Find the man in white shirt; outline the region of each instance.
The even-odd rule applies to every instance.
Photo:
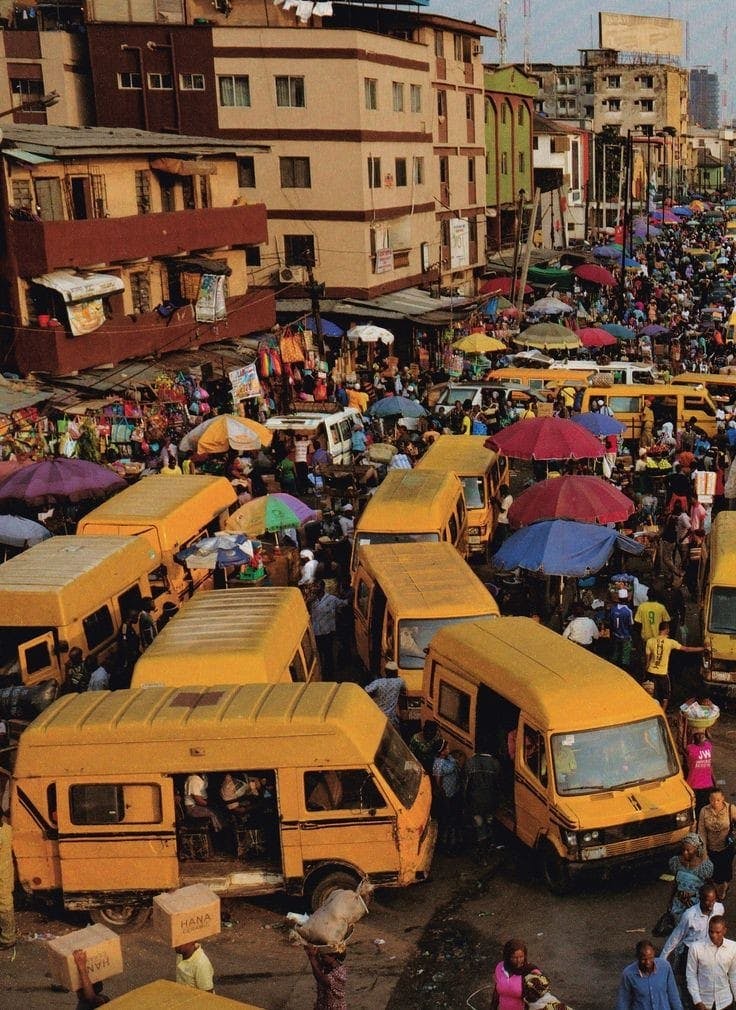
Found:
[[[708,927],[708,940],[691,944],[688,954],[686,973],[687,988],[696,1010],[725,1010],[732,1006],[736,992],[736,942],[726,939],[727,926],[724,917],[719,915],[711,918]]]
[[[562,633],[564,638],[584,647],[590,649],[595,641],[601,636],[597,624],[591,618],[584,616],[584,611],[582,605],[576,603],[573,608],[573,614],[572,618]]]
[[[724,905],[716,900],[716,886],[711,883],[706,883],[700,888],[699,903],[686,910],[664,944],[660,956],[666,958],[674,951],[686,958],[689,948],[695,943],[707,941],[709,924],[713,916],[724,916]],[[681,963],[679,955],[676,960]]]

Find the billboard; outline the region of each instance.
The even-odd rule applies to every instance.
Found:
[[[604,12],[599,12],[600,48],[628,52],[633,52],[681,58],[684,54],[684,22],[679,19]]]
[[[470,261],[469,242],[469,223],[467,219],[459,218],[451,218],[449,222],[450,234],[450,268],[454,270],[469,266]]]

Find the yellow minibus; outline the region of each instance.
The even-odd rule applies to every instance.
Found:
[[[319,660],[309,617],[302,593],[295,587],[257,588],[253,587],[197,594],[184,604],[137,661],[132,676],[131,687],[250,683],[307,682],[320,679]]]
[[[719,684],[725,689],[731,685],[736,685],[736,512],[720,512],[713,521],[710,531],[703,544],[699,573],[700,595],[700,614],[703,646],[702,667],[702,678],[715,689]]]
[[[129,991],[105,1004],[112,1010],[227,1010],[263,1010],[254,1004],[246,1003],[167,980],[160,979]]]
[[[10,801],[18,881],[29,895],[61,900],[67,909],[89,910],[93,919],[121,931],[134,928],[147,917],[154,894],[186,885],[204,883],[223,896],[247,896],[277,892],[308,896],[316,909],[335,888],[354,888],[363,877],[383,886],[407,886],[428,877],[437,829],[430,815],[431,783],[389,720],[357,684],[312,683],[140,689],[67,695],[53,703],[21,734]],[[217,810],[216,819],[189,816],[187,802],[194,790]],[[236,809],[224,814],[218,800],[232,796]]]
[[[612,387],[590,387],[584,391],[581,408],[583,412],[590,411],[593,403],[601,400],[610,408],[617,420],[627,425],[622,437],[637,439],[641,436],[641,414],[646,400],[650,400],[655,419],[655,431],[665,422],[670,421],[676,430],[683,427],[686,421],[694,417],[698,426],[710,437],[716,433],[716,406],[707,389],[686,385],[662,384],[638,384],[617,384]]]
[[[467,515],[462,486],[456,475],[428,469],[391,470],[367,504],[355,528],[351,565],[352,572],[357,568],[360,549],[368,544],[389,543],[450,542],[463,557],[467,557]]]
[[[568,384],[587,385],[594,381],[597,374],[598,369],[594,366],[583,368],[568,368],[548,369],[507,367],[490,371],[485,378],[492,381],[512,386],[522,386],[538,392],[545,392]]]
[[[212,570],[190,569],[176,560],[176,554],[206,536],[214,534],[223,528],[225,519],[237,500],[234,489],[226,478],[203,475],[189,475],[166,477],[155,475],[143,479],[123,490],[86,515],[78,524],[77,533],[88,536],[109,535],[142,536],[149,540],[160,556],[160,571],[152,587],[152,594],[160,604],[167,600],[177,604],[188,597],[198,588],[212,588]]]
[[[563,893],[586,869],[601,872],[614,865],[671,853],[693,824],[693,794],[685,782],[666,719],[660,706],[628,674],[528,618],[504,617],[443,627],[432,639],[425,665],[423,718],[435,719],[449,745],[471,755],[477,748],[492,751],[501,763],[501,803],[495,816],[524,843],[539,854],[549,888]]]
[[[433,443],[417,465],[417,469],[430,469],[454,473],[462,483],[467,513],[469,553],[485,556],[495,533],[498,508],[494,501],[499,498],[499,487],[509,481],[508,460],[485,446],[486,437],[481,435],[460,436],[442,435]]]
[[[353,579],[353,603],[356,649],[363,664],[373,676],[384,670],[386,661],[395,661],[407,688],[406,706],[401,714],[407,719],[418,720],[421,702],[424,660],[432,636],[444,625],[499,614],[498,607],[492,595],[449,543],[420,543],[416,544],[382,544],[361,548],[358,568]]]
[[[736,374],[704,373],[686,372],[673,377],[672,381],[673,385],[684,385],[705,388],[716,402],[731,403],[736,399]]]
[[[29,685],[52,679],[62,684],[65,678],[66,659],[71,648],[80,647],[86,656],[93,652],[101,661],[115,644],[126,611],[138,609],[142,599],[150,596],[149,579],[159,563],[158,555],[147,541],[114,536],[91,538],[75,536],[57,536],[42,542],[0,565],[0,684],[11,682]]]

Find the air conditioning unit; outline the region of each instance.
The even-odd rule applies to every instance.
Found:
[[[283,284],[299,284],[303,283],[304,277],[304,268],[296,266],[279,268],[278,275],[279,282]]]

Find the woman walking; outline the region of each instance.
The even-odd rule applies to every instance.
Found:
[[[701,809],[698,819],[698,833],[705,843],[706,851],[713,865],[713,881],[716,887],[718,901],[723,901],[732,878],[734,855],[734,845],[728,843],[732,823],[736,824],[736,805],[727,802],[722,789],[715,787],[710,790],[707,804]]]

